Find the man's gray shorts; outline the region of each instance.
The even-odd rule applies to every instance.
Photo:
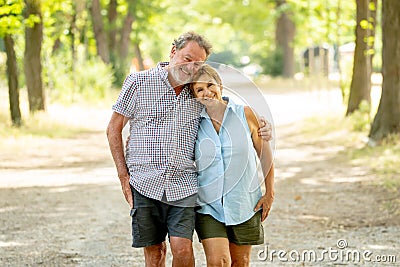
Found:
[[[134,203],[134,207],[131,211],[130,214],[132,218],[132,247],[146,247],[158,244],[165,241],[166,236],[180,237],[192,240],[195,224],[195,214],[194,207],[189,207],[173,206],[157,200],[146,197],[137,192],[132,186],[131,186]]]

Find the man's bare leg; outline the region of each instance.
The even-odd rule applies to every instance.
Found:
[[[193,252],[192,241],[189,239],[184,238],[180,237],[175,237],[171,236],[170,239],[171,250],[173,257],[172,266],[175,267],[194,267],[195,265],[194,255]]]

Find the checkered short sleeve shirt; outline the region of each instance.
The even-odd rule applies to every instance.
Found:
[[[121,92],[113,108],[115,112],[129,118],[130,130],[130,139],[126,154],[126,159],[130,174],[130,183],[139,193],[150,198],[161,200],[164,192],[168,201],[175,201],[197,193],[197,175],[194,162],[194,147],[199,125],[201,106],[192,98],[188,86],[177,96],[167,78],[168,72],[163,68],[169,64],[162,61],[153,69],[128,75],[124,82]]]

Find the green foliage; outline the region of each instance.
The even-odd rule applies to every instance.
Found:
[[[40,17],[38,15],[30,14],[28,18],[26,18],[24,22],[25,22],[25,26],[31,28],[33,28],[35,25],[36,24],[40,23],[41,21]]]
[[[108,0],[102,0],[102,13],[107,31],[112,27],[121,28],[126,14],[130,8],[134,11],[135,19],[132,25],[131,41],[140,45],[144,59],[152,61],[168,60],[172,40],[184,31],[193,30],[203,34],[213,43],[214,51],[213,60],[239,66],[241,57],[248,56],[252,62],[262,65],[265,73],[272,75],[279,75],[282,68],[282,54],[275,50],[275,32],[276,20],[283,11],[287,12],[296,24],[295,52],[297,56],[308,46],[325,42],[332,44],[338,42],[339,44],[354,40],[355,12],[355,1],[340,1],[340,7],[337,0],[314,1],[306,0],[290,0],[278,10],[275,1],[244,1],[212,0],[208,1],[162,0],[149,1],[145,0],[132,1],[124,0],[118,1],[118,15],[115,24],[107,24]],[[77,71],[83,69],[103,68],[93,63],[92,59],[96,54],[96,46],[89,7],[91,1],[57,0],[41,0],[42,16],[44,28],[43,49],[43,64],[46,66],[43,75],[46,82],[51,89],[51,97],[74,99],[81,92],[87,93],[87,84],[79,85],[87,79]],[[22,14],[24,5],[22,0],[0,1],[0,33],[12,29],[22,34],[25,25],[38,20],[37,16],[24,21]],[[115,71],[119,80],[123,79],[129,67],[116,65]],[[79,59],[79,63],[74,59],[77,47],[84,47],[84,57]],[[16,48],[20,66],[23,58],[23,51]],[[94,85],[94,92],[98,91],[101,95],[105,91]],[[127,63],[135,56],[132,48]],[[106,70],[96,70],[100,72],[111,73],[106,66]],[[380,57],[376,55],[374,63],[379,61]],[[14,16],[3,16],[3,14],[17,14]],[[17,47],[22,42],[17,37]],[[346,77],[350,70],[343,73]],[[5,18],[13,20],[6,22]],[[340,34],[340,40],[335,37]],[[73,65],[74,60],[77,65]]]
[[[287,0],[291,8],[294,21],[298,30],[296,36],[296,43],[295,47],[303,48],[319,44],[327,43],[331,45],[339,41],[339,45],[349,42],[354,41],[354,34],[356,5],[355,1],[343,1],[331,0],[321,1],[299,0]],[[338,33],[340,38],[338,39]]]
[[[344,104],[347,104],[348,99],[349,99],[351,83],[352,79],[353,67],[353,58],[352,60],[346,61],[341,61],[341,76],[339,82],[339,87],[341,91]]]
[[[61,53],[49,58],[48,63],[45,67],[45,73],[47,74],[45,80],[50,89],[50,96],[53,101],[61,101],[65,103],[77,102],[81,98],[93,101],[106,97],[108,92],[112,87],[113,77],[113,73],[110,66],[106,65],[97,57],[88,60],[78,59],[72,67],[72,62],[65,61],[65,53]]]
[[[341,1],[340,22],[336,15],[337,5],[337,0],[318,1],[298,0],[288,0],[286,5],[282,6],[280,10],[276,10],[274,1],[204,1],[164,0],[148,1],[142,0],[131,2],[124,0],[118,2],[118,14],[115,24],[103,23],[107,30],[114,28],[121,28],[125,16],[129,8],[133,9],[136,18],[132,26],[131,41],[140,44],[144,59],[151,58],[153,62],[164,60],[168,60],[172,40],[184,31],[195,30],[205,35],[213,44],[215,53],[223,57],[231,52],[234,58],[249,57],[253,63],[272,65],[272,69],[279,66],[278,61],[279,55],[270,55],[274,49],[276,20],[282,10],[290,13],[298,28],[294,45],[297,55],[307,46],[324,42],[332,44],[336,41],[336,32],[340,32],[342,42],[354,40],[354,20],[355,4],[350,1]],[[66,48],[71,47],[70,32],[71,18],[76,14],[75,46],[85,43],[88,55],[94,55],[96,51],[94,38],[88,6],[79,1],[43,0],[43,12],[45,29],[44,50],[51,51],[56,40],[60,40],[62,45]],[[106,22],[108,1],[101,1],[103,9],[102,13]],[[131,57],[135,56],[131,49]],[[122,71],[116,69],[118,73]]]
[[[211,55],[208,60],[212,62],[215,62],[233,66],[240,66],[240,58],[236,56],[235,55],[232,51],[228,50],[226,50],[224,51],[215,53],[211,54]]]
[[[342,1],[338,12],[338,0],[319,1],[299,0],[287,0],[287,3],[277,10],[274,1],[191,1],[175,0],[177,1],[161,1],[161,7],[163,13],[158,13],[151,22],[157,23],[152,27],[146,26],[150,31],[142,31],[140,35],[153,38],[142,38],[143,43],[142,47],[150,48],[150,55],[154,61],[165,60],[168,55],[172,38],[187,30],[194,30],[204,34],[213,44],[215,53],[219,56],[232,52],[234,57],[239,58],[246,55],[251,59],[251,63],[257,63],[264,66],[265,71],[279,74],[280,57],[279,52],[275,53],[275,32],[276,20],[283,11],[287,12],[295,22],[297,30],[294,45],[296,55],[300,55],[305,47],[326,43],[332,46],[336,44],[340,45],[354,40],[355,12],[356,8],[355,1]],[[340,41],[336,36],[340,34]]]
[[[274,77],[283,75],[282,74],[283,68],[283,53],[281,49],[275,49],[277,50],[271,52],[267,58],[263,61],[262,61],[261,65],[263,68],[263,73]]]
[[[343,74],[345,75],[342,75],[339,81],[339,85],[342,95],[343,103],[347,104],[349,98],[351,85],[351,76],[347,74]]]
[[[44,29],[43,52],[49,56],[57,50],[59,49],[64,51],[69,58],[76,51],[71,51],[72,47],[77,46],[85,41],[84,36],[86,34],[88,38],[93,38],[93,35],[85,32],[83,29],[90,27],[87,20],[89,11],[85,8],[85,1],[80,1],[76,2],[71,0],[63,1],[65,0],[43,0],[43,21]],[[74,44],[71,35],[71,26],[73,22],[74,17],[77,30],[74,34],[75,36],[75,40]],[[59,45],[55,46],[58,41]]]
[[[112,89],[113,79],[113,73],[110,66],[103,63],[100,59],[96,57],[89,60],[82,61],[77,64],[74,77],[76,84],[76,88],[79,94],[83,95],[84,99],[93,100],[105,98],[107,96],[107,92]]]
[[[364,19],[365,20],[361,20],[360,23],[360,27],[365,30],[368,28],[369,28],[370,25],[368,21]]]
[[[232,52],[234,57],[239,59],[243,56],[248,56],[252,59],[257,57],[254,50],[265,50],[265,40],[274,41],[268,37],[273,37],[274,27],[273,17],[269,16],[270,11],[273,10],[273,3],[267,3],[260,1],[189,1],[177,0],[179,1],[163,1],[164,12],[155,17],[160,22],[153,27],[154,36],[159,36],[159,42],[156,42],[152,39],[143,40],[146,44],[150,43],[149,47],[154,47],[151,54],[154,61],[167,58],[171,47],[171,41],[184,31],[193,30],[205,35],[212,43],[214,53],[225,55]]]
[[[370,112],[371,114],[371,109],[370,105],[367,101],[363,100],[360,104],[358,108],[351,114],[350,119],[352,123],[353,129],[355,131],[362,132],[369,131],[371,123],[371,117]]]
[[[18,0],[10,1],[1,0],[0,3],[0,38],[8,34],[12,34],[21,33],[21,29],[23,17],[22,16],[22,11],[24,6],[22,0]]]
[[[120,60],[123,62],[116,62],[116,63],[112,69],[111,67],[112,72],[114,75],[112,79],[113,83],[112,82],[113,86],[119,87],[122,84],[126,77],[129,70],[129,66],[128,64],[124,64],[125,62],[124,60]]]
[[[316,1],[302,0],[287,0],[287,4],[276,10],[274,1],[204,1],[164,0],[148,1],[142,0],[131,2],[120,0],[117,9],[119,13],[115,25],[104,24],[107,30],[111,27],[120,28],[129,8],[133,9],[136,18],[132,26],[131,40],[140,44],[145,59],[151,58],[153,61],[168,60],[172,39],[184,31],[194,30],[204,34],[213,42],[215,54],[225,55],[232,52],[233,58],[250,57],[253,63],[276,66],[279,55],[271,55],[275,41],[275,23],[281,11],[288,12],[296,24],[297,32],[294,45],[297,55],[307,46],[324,42],[332,43],[336,42],[336,32],[340,32],[341,42],[352,41],[354,37],[354,25],[355,5],[354,1],[341,1],[340,18],[337,17],[337,0]],[[66,49],[82,44],[86,44],[86,51],[89,56],[95,55],[96,51],[94,37],[88,8],[90,4],[84,1],[62,0],[42,0],[42,7],[44,30],[43,51],[53,51],[56,42],[60,42],[61,48]],[[75,44],[71,43],[71,24],[74,17],[76,21]],[[21,14],[23,5],[23,0],[9,1],[16,4],[16,13]],[[102,13],[106,22],[108,1],[101,1],[103,8]],[[21,18],[14,21],[15,25],[14,29],[22,29]],[[3,27],[8,23],[0,23]],[[0,10],[5,9],[2,5]],[[134,56],[133,50],[130,55]]]

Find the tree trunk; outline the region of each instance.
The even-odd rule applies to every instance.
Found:
[[[276,30],[276,34],[277,48],[282,50],[283,56],[283,70],[282,75],[285,77],[293,77],[295,70],[294,66],[295,62],[294,57],[294,50],[293,43],[295,35],[295,25],[291,19],[289,14],[282,12],[277,22]],[[277,9],[286,4],[286,0],[276,0]]]
[[[369,0],[369,11],[368,9],[369,14],[368,18],[370,27],[368,33],[369,33],[368,38],[368,42],[367,42],[369,54],[370,55],[369,60],[370,58],[371,73],[371,75],[374,70],[373,69],[373,58],[375,54],[375,43],[376,25],[378,2],[377,0]]]
[[[93,29],[96,41],[97,49],[97,53],[100,57],[106,64],[110,63],[110,59],[108,47],[107,36],[105,31],[104,30],[103,22],[102,19],[100,1],[98,0],[93,0],[92,2],[91,9],[90,7],[92,17]]]
[[[336,14],[336,22],[337,26],[336,31],[336,54],[337,58],[336,59],[337,65],[337,69],[339,76],[339,85],[341,92],[342,99],[343,103],[345,103],[346,95],[345,93],[346,89],[345,82],[343,79],[341,61],[341,55],[339,50],[341,42],[341,25],[342,25],[341,21],[342,1],[343,0],[338,0]]]
[[[145,69],[142,55],[140,47],[138,42],[135,42],[134,44],[135,54],[137,58],[139,67],[139,70],[143,70]]]
[[[116,63],[116,56],[118,56],[117,50],[118,50],[116,35],[117,37],[117,27],[116,23],[117,15],[117,1],[115,0],[110,0],[110,2],[108,8],[108,24],[109,28],[108,33],[108,42],[110,54],[110,60],[114,66]]]
[[[45,109],[45,100],[42,79],[41,75],[42,71],[41,58],[41,52],[43,33],[43,26],[41,13],[40,0],[26,0],[26,11],[25,16],[28,17],[33,14],[40,17],[40,23],[35,23],[33,27],[26,27],[25,32],[25,42],[24,65],[25,78],[28,91],[29,108],[31,112]]]
[[[369,0],[356,0],[357,7],[356,26],[356,43],[354,55],[353,72],[349,98],[346,116],[351,114],[358,109],[362,101],[367,101],[370,105],[371,101],[370,93],[371,91],[371,76],[372,72],[371,59],[371,55],[369,52],[368,40],[370,36],[370,31],[368,25],[366,28],[363,22],[369,21]]]
[[[118,50],[118,63],[114,66],[115,70],[115,79],[116,77],[115,84],[121,85],[126,76],[130,66],[129,48],[131,43],[130,35],[132,30],[132,25],[135,19],[134,8],[134,4],[131,0],[129,2],[128,12],[125,18],[121,29]]]
[[[7,56],[7,73],[9,93],[9,100],[12,125],[17,127],[21,127],[21,115],[19,101],[19,95],[18,76],[17,61],[15,52],[14,47],[14,42],[10,34],[6,34],[4,38],[5,47]]]
[[[382,0],[382,73],[383,77],[382,90],[382,94],[378,110],[371,127],[369,137],[374,140],[380,140],[392,133],[400,133],[400,44],[399,40],[400,34],[400,1],[394,0]]]
[[[77,22],[77,12],[76,3],[74,2],[73,1],[72,6],[73,12],[71,20],[69,32],[71,40],[71,48],[72,66],[72,71],[74,71],[75,64],[77,59],[76,49],[75,44],[77,29],[76,20]]]
[[[120,58],[124,59],[125,58],[129,55],[130,35],[132,30],[132,23],[133,23],[135,19],[132,8],[130,7],[129,6],[129,10],[125,18],[122,29],[121,30],[120,49],[119,48],[120,55],[119,53]]]

